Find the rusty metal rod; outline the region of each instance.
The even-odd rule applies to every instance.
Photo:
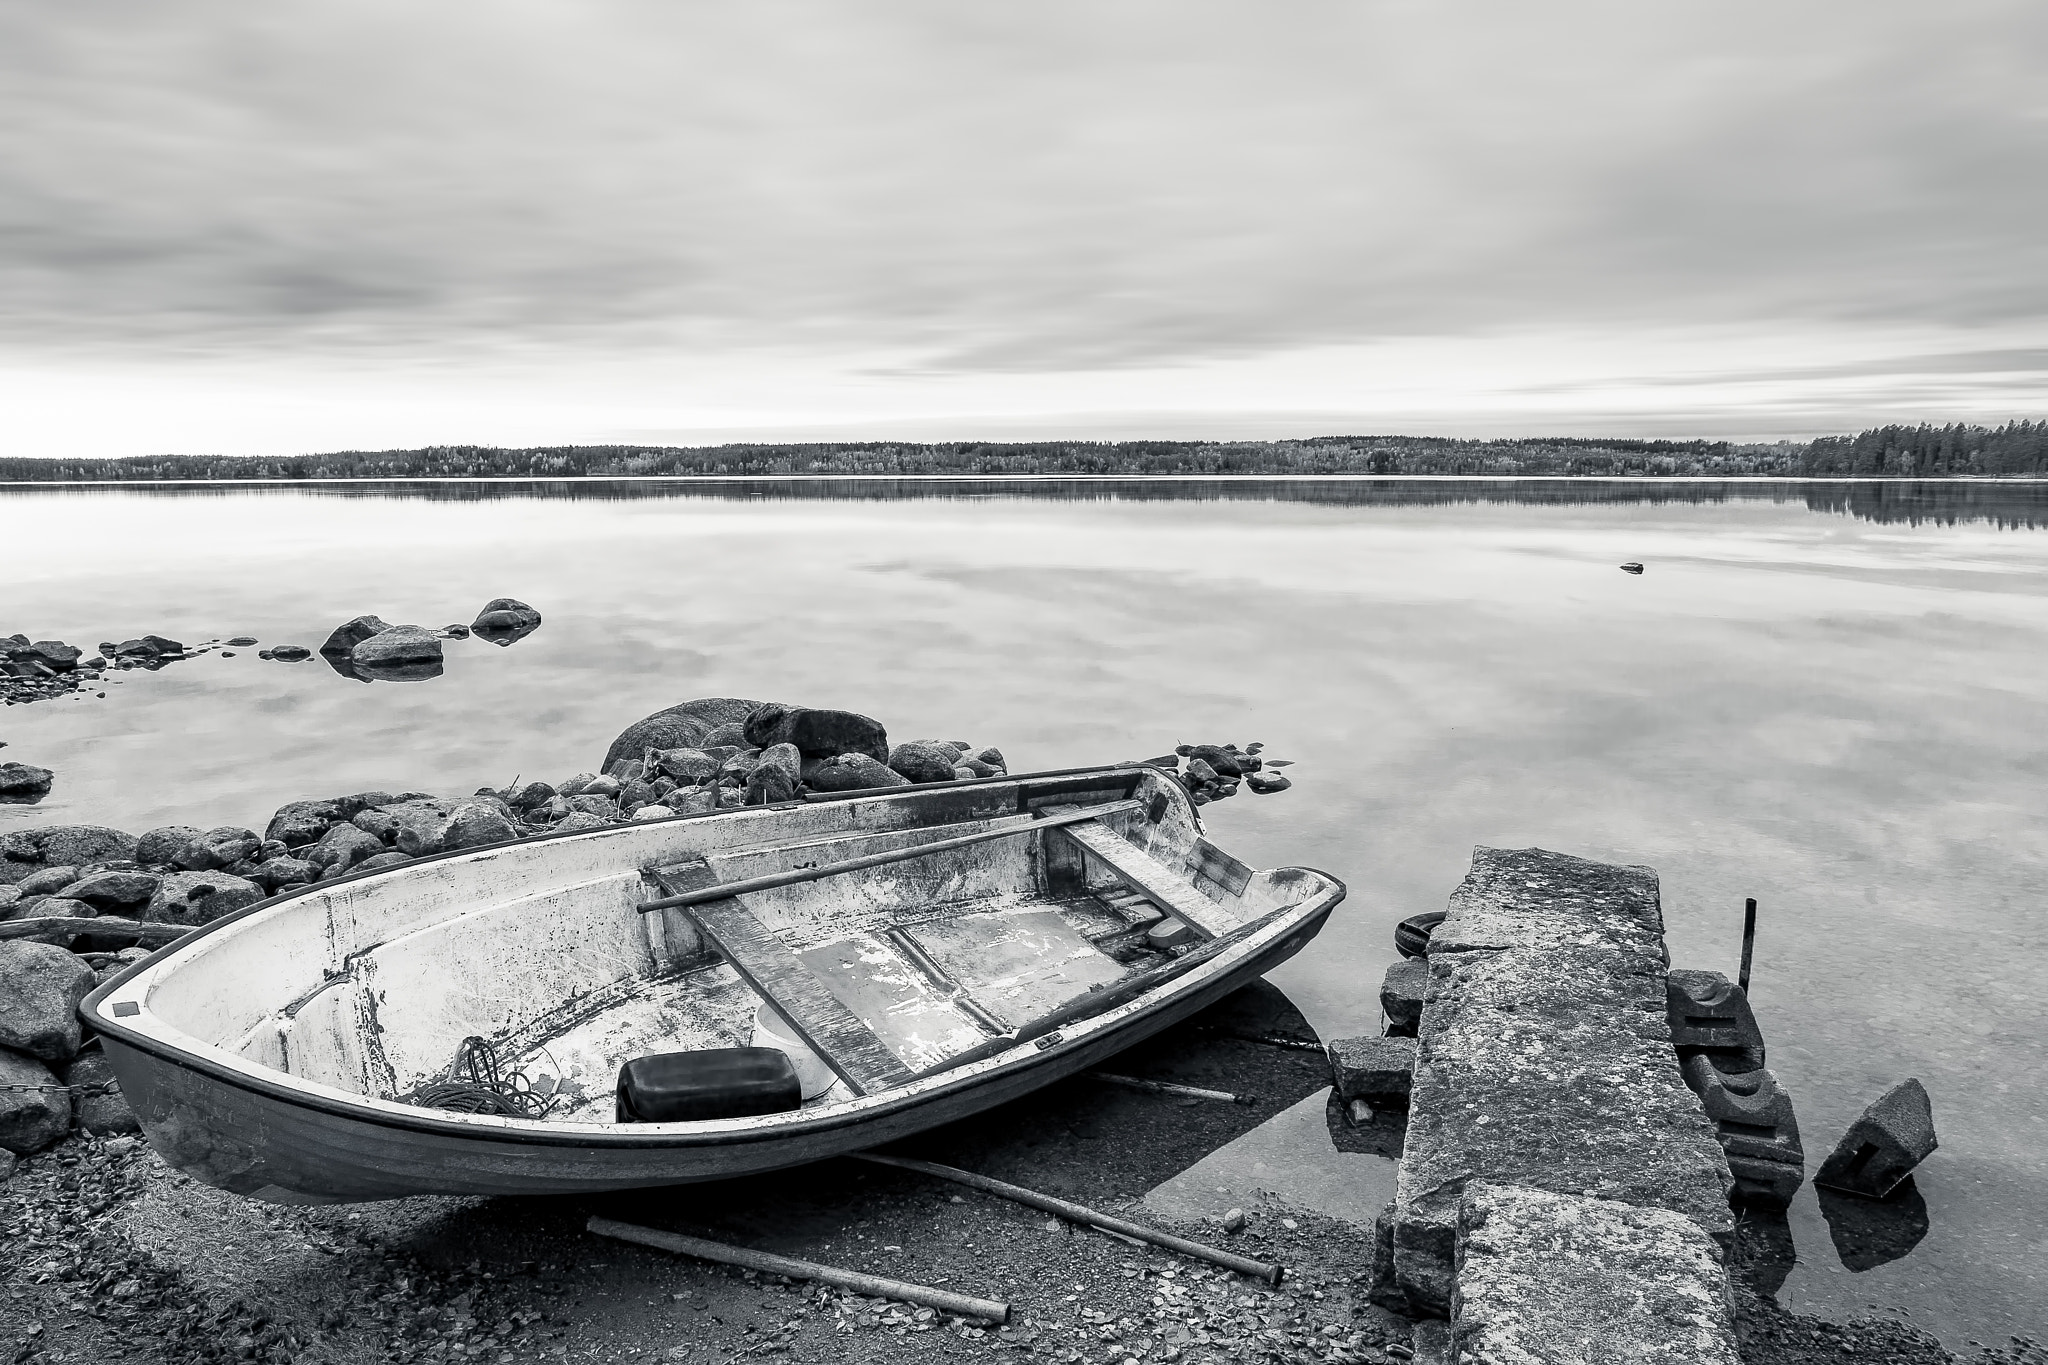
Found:
[[[1738,984],[1746,997],[1749,987],[1756,928],[1757,902],[1753,897],[1745,900],[1745,916],[1743,940]]]
[[[597,1235],[762,1272],[816,1281],[865,1295],[909,1302],[962,1316],[1003,1324],[1010,1320],[1010,1305],[926,1286],[890,1280],[854,1271],[593,1216],[587,1223],[587,1231]]]

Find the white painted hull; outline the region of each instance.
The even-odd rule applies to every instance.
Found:
[[[1132,834],[1162,858],[1183,853],[1192,885],[1204,885],[1200,867],[1222,855],[1195,836],[1192,812],[1176,784],[1152,770],[1122,768],[910,789],[843,801],[763,808],[519,841],[331,882],[219,921],[93,993],[83,1005],[153,1145],[168,1161],[207,1183],[279,1203],[353,1202],[422,1194],[570,1193],[686,1183],[775,1169],[878,1146],[997,1105],[1094,1064],[1254,980],[1311,940],[1345,892],[1333,877],[1301,869],[1249,874],[1237,895],[1208,884],[1214,902],[1249,926],[1191,969],[1110,1009],[989,1056],[868,1095],[839,1095],[796,1111],[738,1119],[649,1124],[519,1119],[418,1108],[342,1071],[312,1077],[277,1065],[265,1029],[304,1021],[341,981],[367,976],[366,997],[398,1017],[390,985],[406,979],[402,960],[372,971],[377,954],[529,905],[559,916],[551,893],[624,897],[628,924],[640,867],[786,835],[881,830],[900,832],[1051,804],[1135,796],[1150,802],[1155,818]],[[317,1050],[296,1043],[281,1053],[306,1056],[302,1071],[327,1065]],[[404,1071],[401,1038],[382,1070]]]

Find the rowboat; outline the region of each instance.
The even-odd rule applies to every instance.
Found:
[[[1016,1098],[1101,1061],[1261,976],[1312,939],[1345,893],[1338,879],[1306,867],[1254,871],[1209,842],[1178,779],[1153,767],[1129,765],[865,791],[520,839],[321,882],[212,922],[100,987],[81,1004],[155,1150],[198,1180],[268,1202],[332,1204],[426,1194],[573,1193],[686,1183],[783,1168],[877,1146]],[[778,1048],[801,1081],[801,1100],[775,1112],[657,1122],[620,1122],[620,1068],[638,1059],[753,1047]]]

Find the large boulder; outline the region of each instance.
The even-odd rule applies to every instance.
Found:
[[[55,945],[18,940],[0,942],[0,1046],[48,1062],[64,1062],[77,1053],[81,1040],[81,1027],[75,1012],[79,1003],[96,985],[95,973],[85,960]]]
[[[62,1072],[63,1082],[84,1092],[74,1094],[76,1124],[88,1134],[101,1137],[141,1132],[138,1119],[120,1091],[113,1067],[103,1053],[94,1049],[79,1054]]]
[[[203,833],[186,843],[171,859],[175,867],[188,871],[205,871],[227,867],[240,862],[255,854],[263,842],[262,838],[250,830],[234,827],[217,827]]]
[[[475,619],[470,629],[476,636],[501,646],[507,646],[533,632],[541,623],[541,614],[528,604],[512,598],[500,598],[489,601]]]
[[[147,922],[202,925],[264,899],[264,891],[251,881],[220,871],[185,871],[166,874],[142,917]]]
[[[950,743],[931,741],[911,741],[895,746],[889,753],[887,766],[914,783],[930,783],[954,780],[958,753]]]
[[[392,627],[373,614],[354,618],[335,628],[319,651],[326,656],[351,656],[357,645]]]
[[[148,903],[162,880],[157,874],[138,871],[110,870],[86,877],[62,889],[63,896],[84,902],[104,911],[119,912]]]
[[[134,857],[137,862],[147,865],[158,866],[168,865],[180,849],[203,832],[192,826],[175,825],[149,830],[138,841]]]
[[[136,856],[137,838],[119,830],[89,825],[39,827],[10,834],[0,839],[0,883],[14,884],[41,867],[64,866],[82,867],[97,863],[132,861]]]
[[[339,802],[325,800],[294,801],[277,809],[266,828],[264,839],[278,841],[292,848],[314,843],[332,827],[348,818]]]
[[[848,711],[790,706],[771,702],[756,709],[746,720],[745,735],[748,744],[763,748],[779,743],[792,743],[805,759],[829,758],[848,753],[862,753],[885,763],[889,756],[886,728],[872,718]]]
[[[612,743],[599,767],[602,772],[623,758],[641,758],[648,749],[666,750],[681,747],[705,747],[714,733],[728,726],[741,725],[762,705],[757,702],[734,698],[698,698],[655,713],[625,728]]]
[[[20,799],[37,798],[48,794],[53,785],[54,774],[51,770],[17,762],[0,763],[0,797]]]
[[[860,753],[847,753],[825,760],[809,770],[809,784],[817,790],[831,792],[904,785],[910,785],[910,780],[871,756]]]
[[[72,884],[78,877],[80,869],[67,865],[45,868],[23,879],[16,885],[22,896],[46,896],[55,894]]]
[[[393,626],[358,643],[351,652],[351,661],[359,673],[372,673],[381,670],[442,663],[443,658],[441,638],[434,632],[421,626],[408,624]]]
[[[51,1071],[36,1059],[0,1048],[0,1148],[23,1157],[38,1151],[61,1139],[70,1129],[72,1114],[71,1100]]]

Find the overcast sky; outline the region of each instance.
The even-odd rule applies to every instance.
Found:
[[[1797,436],[1888,421],[2048,415],[2048,11],[2038,0],[1711,4],[1503,0],[1055,3],[379,3],[0,2],[0,397],[5,453],[281,452],[436,442],[1257,435],[1355,431]]]

